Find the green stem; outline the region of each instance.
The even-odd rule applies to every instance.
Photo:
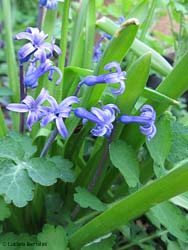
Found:
[[[54,141],[58,133],[58,132],[57,128],[55,128],[47,141],[40,155],[40,157],[42,157],[46,156],[47,153],[50,147]]]
[[[57,101],[61,101],[62,96],[63,92],[63,81],[64,69],[66,61],[66,50],[67,46],[68,30],[69,16],[70,0],[65,0],[64,2],[63,11],[62,26],[61,33],[61,37],[63,37],[60,42],[60,47],[62,51],[62,55],[60,56],[58,66],[62,72],[62,79],[61,83],[57,86],[55,90],[57,94],[56,93],[56,97]]]
[[[5,28],[6,54],[8,67],[8,71],[9,83],[11,88],[14,93],[14,94],[12,97],[12,101],[17,102],[19,102],[19,84],[17,70],[17,65],[15,57],[13,42],[12,28],[11,21],[12,20],[11,15],[12,17],[11,13],[10,0],[3,0],[2,3],[3,8],[3,12]]]
[[[0,125],[1,123],[0,132],[0,138],[6,136],[7,130],[6,123],[5,122],[4,115],[1,108],[0,109]]]
[[[23,218],[23,209],[16,207],[12,205],[10,205],[11,209],[11,216],[8,220],[9,223],[14,231],[15,232],[19,234],[25,232],[26,228],[25,229],[25,224]]]
[[[125,246],[123,246],[119,248],[116,249],[118,250],[123,250],[127,249],[136,245],[139,245],[140,244],[156,238],[168,233],[168,230],[164,230],[162,231],[161,231],[149,236],[137,241],[138,242],[133,242]]]
[[[167,11],[169,19],[170,25],[170,29],[173,36],[174,51],[177,51],[176,38],[176,37],[173,24],[173,19],[171,13],[169,9],[169,7],[167,7]]]
[[[41,30],[43,19],[44,14],[44,10],[43,6],[39,3],[38,6],[38,13],[37,26],[39,29],[40,30]]]
[[[14,93],[11,98],[11,101],[18,103],[20,99],[19,89],[19,85],[17,67],[13,43],[13,39],[11,21],[11,1],[9,0],[3,0],[2,3],[3,16],[5,31],[5,37],[6,47],[5,45],[6,53],[6,58],[8,67],[8,71],[9,85],[13,92]],[[14,129],[19,130],[19,118],[16,114],[12,114],[12,118],[13,126]]]
[[[151,23],[154,12],[156,7],[157,1],[155,0],[153,0],[151,4],[150,10],[148,11],[148,15],[146,21],[145,20],[144,25],[141,33],[140,40],[145,40],[146,35],[149,30],[150,26],[151,28]]]
[[[20,102],[25,98],[25,94],[24,81],[24,69],[23,64],[20,64]],[[24,127],[25,117],[24,113],[20,113],[20,133],[22,133],[23,135],[24,131]]]

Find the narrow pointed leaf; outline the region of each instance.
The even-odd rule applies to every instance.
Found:
[[[149,52],[153,53],[152,54],[152,58],[151,63],[152,68],[159,72],[163,75],[167,75],[171,72],[172,68],[172,67],[160,54],[144,43],[139,40],[140,39],[135,38],[133,43],[132,44],[131,48],[133,51],[137,56],[141,56],[146,53]],[[107,18],[104,18],[104,17],[97,21],[97,26],[101,29],[108,33],[108,34],[113,35],[116,31],[118,27],[114,22]]]
[[[117,99],[116,103],[120,109],[122,113],[124,113],[129,114],[132,110],[135,104],[138,99],[143,93],[147,80],[149,76],[151,60],[151,53],[149,52],[144,55],[137,60],[128,71],[127,74],[125,82],[126,86],[126,89],[123,94],[117,97]]]
[[[114,61],[121,62],[128,51],[135,38],[138,28],[139,24],[138,20],[133,18],[133,19],[128,20],[121,25],[114,34],[114,35],[108,46],[104,52],[96,69],[94,72],[95,75],[97,75],[105,73],[104,66],[110,62]],[[90,105],[92,105],[96,103],[100,97],[106,86],[107,85],[104,84],[93,87],[93,89],[88,91],[86,94],[85,99],[86,97],[88,101],[89,100]],[[89,99],[89,98],[92,92],[92,96],[90,100]]]
[[[174,170],[170,172],[165,176],[153,182],[127,197],[116,203],[112,205],[112,207],[108,209],[103,213],[85,225],[80,229],[73,234],[70,238],[70,245],[73,250],[77,250],[78,249],[85,244],[114,230],[127,223],[131,220],[141,215],[147,211],[147,210],[156,205],[175,196],[184,192],[188,189],[188,159],[179,163]]]

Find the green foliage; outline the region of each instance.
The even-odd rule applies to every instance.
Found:
[[[99,212],[104,212],[102,211],[106,210],[107,206],[94,195],[89,192],[86,189],[79,187],[76,188],[76,193],[74,194],[74,198],[75,202],[76,202],[83,208],[88,208],[88,207]]]
[[[187,146],[188,140],[188,127],[186,127],[182,124],[174,121],[172,121],[171,125],[172,141],[172,145],[170,151],[168,155],[168,160],[173,164],[182,160],[186,158],[188,158],[188,150]]]
[[[30,250],[34,250],[34,245],[38,243],[36,236],[32,235],[24,234],[17,235],[13,233],[9,233],[1,235],[0,240],[0,250],[11,250],[9,249],[16,250],[26,250],[26,249]]]
[[[58,226],[56,227],[52,225],[47,224],[45,225],[44,226],[43,231],[37,235],[37,239],[41,242],[43,242],[47,244],[41,248],[43,248],[45,250],[68,250],[69,248],[67,247],[68,243],[67,237],[65,232],[62,226]],[[35,250],[37,250],[38,249],[37,245],[34,249]]]
[[[61,158],[63,157],[57,156],[55,156],[49,159],[49,160],[54,163],[57,169],[58,169],[60,173],[59,177],[62,181],[67,182],[74,182],[75,180],[75,174],[73,170],[71,168],[73,167],[73,163],[71,161]]]
[[[146,143],[151,156],[153,158],[154,162],[154,170],[157,176],[160,176],[165,170],[164,164],[170,150],[171,146],[171,122],[168,116],[169,115],[163,115],[156,124],[157,132],[156,136],[151,141],[147,141],[147,143]]]
[[[50,148],[47,157],[38,157],[54,126],[50,125],[39,130],[39,124],[33,126],[32,132],[23,135],[9,130],[13,128],[18,130],[19,120],[18,115],[14,116],[3,107],[11,101],[19,102],[18,68],[16,64],[15,55],[12,39],[12,27],[14,35],[27,27],[34,27],[37,10],[37,2],[3,0],[1,5],[3,12],[0,16],[0,29],[6,52],[3,47],[0,52],[0,93],[1,99],[0,126],[0,250],[10,250],[10,243],[13,250],[37,249],[58,250],[132,249],[136,248],[150,250],[167,248],[168,250],[187,249],[188,235],[187,215],[188,211],[188,140],[187,103],[182,104],[176,100],[188,89],[187,64],[188,60],[187,45],[188,32],[187,23],[187,1],[159,1],[117,0],[105,6],[104,0],[90,0],[76,1],[66,0],[59,2],[56,10],[43,9],[43,30],[49,35],[48,42],[54,35],[62,51],[62,55],[54,60],[62,72],[62,80],[58,87],[49,83],[46,76],[39,80],[39,88],[27,92],[35,98],[43,86],[60,102],[65,98],[74,94],[79,82],[87,76],[105,74],[104,65],[116,60],[126,72],[126,91],[121,95],[115,96],[110,93],[106,83],[95,86],[82,86],[78,95],[80,100],[79,106],[88,109],[111,103],[116,104],[122,112],[116,115],[116,122],[110,139],[92,137],[89,132],[94,124],[89,122],[85,125],[73,115],[74,107],[70,118],[64,121],[69,133],[69,138],[63,138],[59,135]],[[152,141],[146,141],[137,124],[120,125],[119,118],[121,114],[140,115],[139,108],[146,103],[152,105],[156,112],[157,118],[155,124],[158,131]],[[153,31],[153,26],[161,15],[168,15],[172,35],[168,36],[158,31]],[[111,39],[103,39],[101,47],[102,55],[98,63],[92,61],[94,45],[104,35],[102,31],[112,35]],[[148,87],[147,82],[152,72],[161,77],[161,82],[155,90]],[[170,65],[163,56],[169,48],[175,55],[174,66]],[[122,14],[126,22],[117,21]],[[179,25],[179,30],[174,25],[174,19]],[[28,66],[24,62],[24,74]],[[16,43],[16,52],[21,47]],[[22,246],[13,243],[22,242]],[[177,105],[172,110],[170,105]],[[113,87],[119,86],[115,83]],[[28,247],[27,242],[31,243]]]
[[[145,212],[150,208],[157,204],[185,191],[188,189],[188,184],[187,180],[188,176],[188,161],[186,160],[177,165],[175,169],[163,177],[146,186],[138,191],[116,203],[104,212],[85,225],[72,235],[70,239],[70,242],[72,249],[77,249],[84,244],[93,240],[125,224],[132,219],[135,218]],[[96,231],[96,227],[98,230]]]
[[[10,216],[11,212],[9,208],[2,198],[0,198],[0,221],[2,221]]]
[[[57,181],[57,177],[67,182],[71,182],[74,181],[74,174],[71,169],[72,165],[70,161],[61,159],[61,157],[55,157],[51,160],[43,158],[29,158],[36,152],[36,147],[32,146],[32,142],[30,138],[26,136],[19,135],[15,133],[11,133],[10,136],[1,139],[2,147],[1,145],[0,154],[1,161],[0,170],[0,194],[5,195],[6,202],[13,202],[16,206],[21,207],[25,206],[27,202],[33,200],[34,183],[38,183],[44,186],[49,186],[53,184]]]
[[[186,220],[184,215],[179,208],[175,206],[169,202],[164,202],[152,208],[151,209],[149,213],[153,216],[165,227],[166,227],[171,234],[183,241],[186,242],[188,241],[188,221]]]
[[[134,151],[131,147],[132,146],[127,145],[124,141],[118,140],[119,141],[114,141],[110,146],[110,158],[114,166],[119,169],[119,170],[125,179],[127,183],[130,187],[134,187],[138,185],[139,183],[139,164]]]

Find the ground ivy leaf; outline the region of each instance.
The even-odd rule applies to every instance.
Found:
[[[34,158],[32,159],[28,161],[30,162],[26,163],[26,168],[31,179],[35,182],[45,186],[49,186],[55,183],[60,175],[60,173],[59,171],[52,162],[44,158]]]
[[[49,160],[53,162],[59,170],[60,171],[60,175],[59,177],[62,181],[67,182],[74,182],[75,180],[75,174],[73,170],[71,168],[73,167],[73,163],[70,161],[59,156],[55,156],[49,159]]]
[[[32,141],[30,137],[26,135],[22,135],[14,131],[9,131],[9,136],[22,146],[22,150],[23,149],[25,153],[24,157],[26,160],[30,158],[32,156],[33,156],[37,149],[37,147],[33,145],[32,146]]]
[[[157,176],[164,172],[164,163],[167,156],[170,150],[171,146],[171,122],[167,115],[166,116],[162,116],[160,120],[156,123],[157,132],[153,139],[151,140],[146,142],[147,147],[150,153],[150,154],[154,161],[154,169]],[[161,171],[159,170],[162,169]]]
[[[33,193],[34,185],[27,173],[22,164],[15,165],[12,161],[8,160],[4,160],[6,161],[1,162],[0,169],[0,193],[1,195],[5,195],[5,199],[8,200],[13,201],[14,204],[19,207],[22,207],[26,205],[29,200],[30,202],[33,198]]]
[[[105,210],[106,210],[107,206],[94,195],[89,192],[85,189],[80,187],[77,187],[76,190],[77,193],[74,194],[74,198],[75,202],[76,202],[83,208],[88,208],[88,207],[94,210],[101,212]]]
[[[126,142],[119,140],[111,143],[110,148],[110,157],[111,161],[116,168],[118,168],[121,173],[124,177],[127,183],[130,187],[135,187],[139,182],[139,166],[137,158],[135,153],[131,146],[127,145]]]
[[[153,215],[162,225],[166,227],[171,234],[183,241],[186,242],[188,241],[188,222],[185,218],[185,217],[179,208],[169,202],[164,202],[160,204],[150,209],[150,210]]]
[[[68,240],[65,232],[63,228],[64,227],[59,226],[55,227],[54,225],[45,224],[47,225],[44,225],[43,230],[41,233],[39,233],[37,237],[40,242],[46,242],[47,244],[47,246],[43,246],[42,249],[45,250],[68,250],[67,246],[68,244]],[[38,247],[35,247],[34,250],[38,250]]]
[[[188,142],[188,127],[186,127],[182,124],[178,122],[173,121],[171,122],[172,138],[172,145],[167,159],[171,162],[174,163],[176,163],[188,157],[188,146],[187,148]]]
[[[24,156],[24,151],[21,145],[12,138],[10,137],[0,138],[0,146],[1,144],[0,151],[0,158],[11,159],[14,161],[18,160],[22,160]]]
[[[3,199],[4,198],[0,198],[0,221],[2,221],[7,218],[11,215],[10,209],[9,208]]]

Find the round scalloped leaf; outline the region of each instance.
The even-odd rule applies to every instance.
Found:
[[[0,194],[4,195],[6,200],[11,200],[18,207],[22,207],[26,205],[29,200],[30,202],[33,198],[33,193],[34,185],[30,178],[29,177],[26,171],[21,164],[15,165],[12,161],[8,160],[6,160],[1,163],[0,170]]]
[[[68,250],[67,246],[68,242],[66,234],[63,228],[64,227],[59,226],[55,227],[54,225],[45,224],[43,230],[41,233],[39,233],[37,237],[40,242],[45,242],[47,246],[43,246],[42,249],[45,250]],[[34,250],[38,250],[38,249],[37,245],[35,249],[34,247]]]
[[[60,176],[60,172],[59,169],[56,168],[54,163],[51,162],[44,158],[33,158],[27,163],[26,164],[26,168],[31,179],[35,182],[45,186],[49,186],[55,183]]]

